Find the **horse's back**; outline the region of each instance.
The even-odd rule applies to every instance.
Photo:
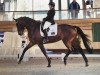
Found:
[[[59,28],[63,30],[75,30],[75,27],[71,25],[65,24],[59,24],[58,27]]]

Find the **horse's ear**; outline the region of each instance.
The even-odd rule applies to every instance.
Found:
[[[13,18],[13,20],[17,22],[17,19]]]

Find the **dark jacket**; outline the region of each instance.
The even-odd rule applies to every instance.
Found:
[[[75,10],[79,11],[80,10],[80,6],[77,2],[73,3],[73,1],[69,6],[69,10],[71,11]]]
[[[54,19],[55,13],[55,9],[53,8],[54,9],[50,9],[47,14],[47,17],[43,19],[43,21],[47,21],[53,23],[51,24],[55,24]]]

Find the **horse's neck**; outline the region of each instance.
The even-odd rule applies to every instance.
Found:
[[[28,32],[28,34],[32,34],[40,30],[40,23],[34,23],[36,24],[31,24],[28,26],[26,28]]]

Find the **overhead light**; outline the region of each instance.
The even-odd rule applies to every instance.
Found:
[[[3,1],[5,0],[1,0],[0,4],[1,3],[5,2]]]

